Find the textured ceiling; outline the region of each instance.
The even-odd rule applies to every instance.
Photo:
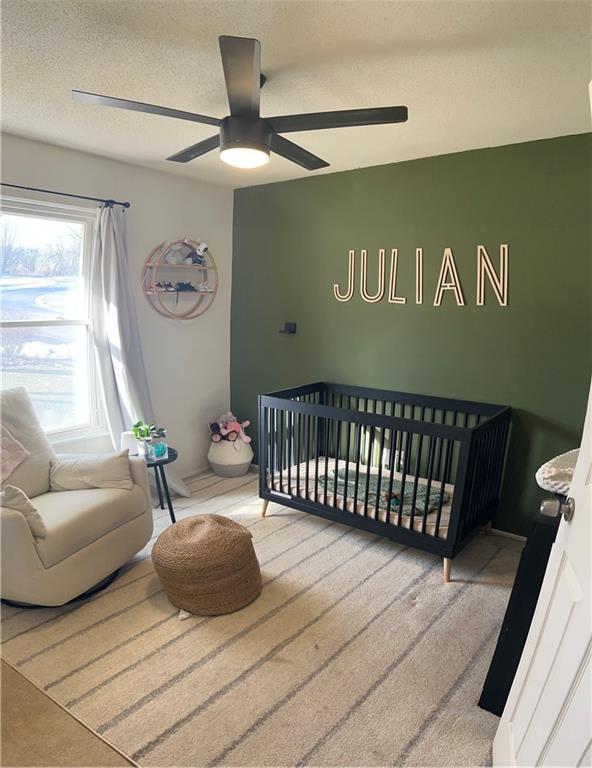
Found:
[[[331,163],[324,173],[470,149],[589,131],[590,119],[587,88],[590,77],[591,2],[481,0],[449,2],[442,0],[382,1],[220,0],[159,0],[2,0],[2,125],[4,131],[226,185],[241,186],[304,176],[308,173],[276,155],[266,167],[248,171],[231,169],[220,162],[216,152],[183,166],[166,162],[164,157],[213,134],[212,128],[173,119],[74,103],[69,92],[74,88],[223,117],[228,111],[216,36],[223,34],[257,37],[262,42],[262,69],[269,79],[262,92],[262,115],[405,104],[411,116],[407,124],[295,133],[288,137]]]

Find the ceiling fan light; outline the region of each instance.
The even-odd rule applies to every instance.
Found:
[[[227,164],[239,168],[249,169],[262,166],[269,162],[269,153],[257,148],[249,147],[239,147],[236,146],[220,149],[220,159]]]

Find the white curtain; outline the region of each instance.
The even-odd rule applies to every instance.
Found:
[[[98,212],[94,230],[90,291],[90,312],[98,372],[109,430],[114,447],[118,447],[121,433],[130,429],[133,423],[141,419],[147,422],[156,422],[154,414],[143,357],[139,329],[129,277],[127,259],[125,210],[117,206],[104,205]],[[170,488],[185,497],[191,493],[185,483],[176,476],[172,467],[167,467],[167,478]]]

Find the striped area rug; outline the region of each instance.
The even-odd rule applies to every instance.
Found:
[[[193,617],[180,622],[153,570],[148,547],[133,560],[109,588],[81,605],[28,610],[2,606],[2,657],[133,761],[144,766],[471,766],[490,764],[490,749],[498,718],[480,710],[476,704],[503,616],[521,545],[495,536],[478,535],[453,562],[453,583],[442,584],[442,560],[365,533],[271,504],[268,518],[260,518],[256,476],[224,480],[208,474],[194,481],[192,498],[176,501],[177,516],[214,512],[228,515],[251,528],[265,586],[257,601],[235,614],[213,618]],[[157,510],[155,536],[168,525],[168,514]]]

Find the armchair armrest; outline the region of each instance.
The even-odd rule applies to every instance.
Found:
[[[44,567],[39,557],[32,532],[23,514],[16,510],[5,507],[0,507],[0,533],[2,576],[2,582],[8,573],[11,579],[16,573],[24,575],[32,570],[43,570]]]
[[[130,468],[130,472],[133,482],[142,489],[147,500],[148,508],[152,510],[152,500],[149,483],[148,469],[145,462],[141,457],[135,456],[129,456]]]

